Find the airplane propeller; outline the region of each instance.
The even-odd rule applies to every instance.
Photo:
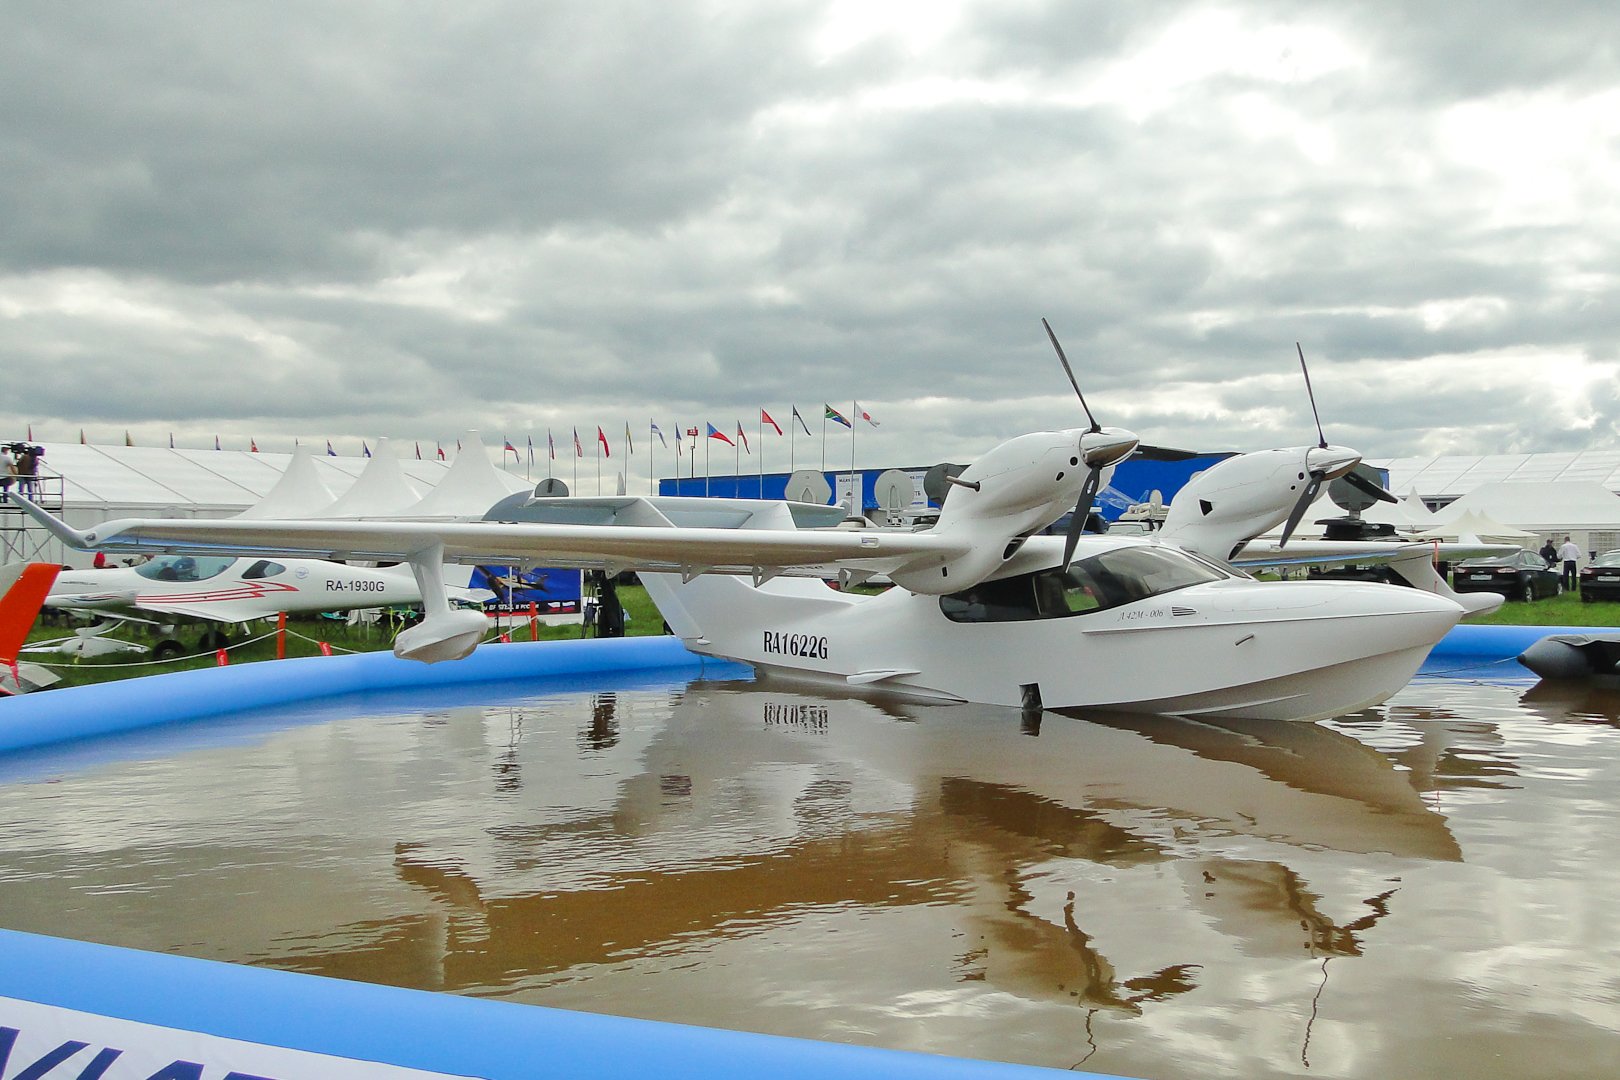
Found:
[[[1333,453],[1325,437],[1301,344],[1295,342],[1319,438],[1318,446],[1307,452],[1306,459],[1308,482],[1289,514],[1279,541],[1279,547],[1286,545],[1310,505],[1316,500],[1324,483],[1338,473],[1350,484],[1379,500],[1396,504],[1397,498],[1377,484],[1347,469],[1341,453]],[[1352,469],[1356,461],[1351,461],[1348,468]],[[1312,455],[1318,458],[1313,464]]]
[[[1111,433],[1104,430],[1091,413],[1064,351],[1047,320],[1043,318],[1042,323],[1064,370],[1079,399],[1090,426],[1080,439],[1079,455],[1088,469],[1066,536],[1061,571],[1067,571],[1100,486],[1102,470],[1123,460],[1136,448],[1138,440],[1128,433]]]

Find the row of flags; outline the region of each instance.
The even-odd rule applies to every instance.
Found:
[[[717,440],[735,448],[739,447],[752,454],[743,423],[739,419],[734,437],[705,421],[706,432],[693,425],[681,430],[677,424],[676,432],[694,440],[700,437]],[[835,408],[824,404],[824,418],[852,429],[852,422]],[[778,437],[787,433],[762,407],[759,422],[762,428],[769,427]],[[595,436],[603,457],[612,458],[610,442],[603,428],[599,425]],[[649,421],[649,438],[656,437],[665,449],[670,445],[657,422]],[[585,457],[584,446],[577,427],[572,429],[572,441],[575,458]],[[874,428],[882,425],[855,402],[854,411],[858,417]],[[546,439],[546,454],[549,460],[557,460],[555,438],[548,428]],[[630,424],[626,422],[624,430],[624,446],[632,456],[635,452],[634,441]],[[790,416],[809,437],[813,434],[795,405]],[[523,453],[507,438],[503,446],[503,454],[510,453],[522,461]],[[535,446],[533,438],[529,437],[527,443],[528,461],[533,465],[535,458]],[[683,454],[683,440],[678,437],[675,446],[677,457]]]
[[[742,422],[738,420],[734,438],[708,421],[704,433],[695,425],[684,428],[684,435],[695,440],[701,436],[743,449],[752,454]],[[853,430],[853,421],[825,402],[823,419]],[[761,407],[759,422],[762,430],[767,427],[780,437],[787,432]],[[597,441],[603,456],[611,458],[611,446],[603,428],[597,426]],[[856,416],[874,428],[882,425],[854,401],[852,410]],[[813,435],[802,414],[793,405],[790,422],[796,422],[808,437]],[[650,421],[649,438],[655,437],[666,450],[669,444],[658,424]],[[572,432],[575,457],[585,457],[584,450],[577,426]],[[635,452],[631,428],[627,421],[624,431],[624,446],[632,456]],[[548,458],[557,459],[555,440],[549,428],[546,438]],[[447,461],[447,452],[442,444],[435,443],[433,452],[427,458]],[[504,439],[503,451],[522,459],[522,453],[510,439]],[[528,460],[532,465],[535,459],[535,444],[532,436],[527,439]],[[339,456],[329,438],[325,444],[326,456]],[[136,446],[130,433],[127,429],[124,434],[124,446]],[[415,445],[415,458],[425,460],[420,440]],[[249,452],[260,453],[255,438],[249,438]],[[80,445],[91,445],[82,427],[79,436]],[[217,434],[214,438],[214,451],[223,450],[222,440]],[[368,443],[362,440],[363,457],[372,457]],[[682,440],[678,436],[675,448],[678,457],[682,454]],[[171,432],[168,442],[169,449],[176,449],[175,438]],[[28,441],[33,442],[31,423],[28,427]],[[459,438],[454,445],[458,453],[462,447]],[[676,431],[679,436],[683,432],[677,424]]]

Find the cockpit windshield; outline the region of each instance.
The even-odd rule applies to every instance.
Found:
[[[214,557],[178,555],[156,556],[150,561],[135,568],[137,574],[150,580],[161,581],[194,582],[208,579],[223,573],[237,560],[231,557]]]
[[[941,611],[949,618],[958,622],[1015,621],[1064,617],[1112,608],[1192,586],[1236,576],[1176,549],[1154,545],[1124,547],[1073,562],[1066,573],[1055,568],[983,583],[965,591],[941,597]]]

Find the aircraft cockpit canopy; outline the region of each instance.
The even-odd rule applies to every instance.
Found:
[[[205,580],[222,574],[237,560],[233,557],[217,557],[178,555],[156,556],[150,561],[135,568],[137,575],[150,580],[192,582]]]
[[[1238,575],[1177,549],[1155,545],[1132,545],[1074,561],[1066,572],[1054,568],[981,583],[965,591],[940,597],[942,614],[956,622],[996,622],[1059,618],[1110,609],[1199,584],[1227,579]]]

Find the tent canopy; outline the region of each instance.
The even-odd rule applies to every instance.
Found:
[[[1500,482],[1482,485],[1435,514],[1435,526],[1443,526],[1462,515],[1473,511],[1499,522],[1538,532],[1552,532],[1572,530],[1620,530],[1620,498],[1595,481],[1562,481],[1547,483]]]

